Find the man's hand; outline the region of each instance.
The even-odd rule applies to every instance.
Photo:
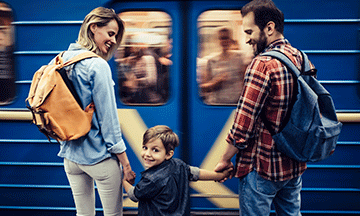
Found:
[[[215,167],[214,170],[216,172],[220,172],[227,169],[232,168],[233,170],[229,176],[229,177],[223,179],[218,182],[222,182],[221,183],[227,180],[227,179],[231,179],[234,175],[236,171],[236,170],[231,160],[238,152],[239,151],[235,146],[228,144],[230,145],[227,145],[226,149],[218,163]]]
[[[221,161],[223,160],[219,161],[217,165],[215,167],[214,171],[217,172],[224,172],[222,171],[227,170],[231,169],[231,170],[230,174],[226,177],[218,181],[221,183],[225,182],[227,179],[231,179],[234,175],[234,169],[235,171],[233,163],[230,161]]]

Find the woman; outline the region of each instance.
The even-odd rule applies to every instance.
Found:
[[[77,42],[70,45],[68,49],[63,55],[64,62],[78,54],[90,50],[102,58],[91,58],[80,61],[71,69],[68,75],[72,81],[84,107],[94,101],[95,107],[95,112],[93,117],[91,130],[87,135],[76,140],[62,142],[58,156],[64,158],[64,163],[65,171],[71,187],[76,207],[77,215],[95,215],[95,199],[94,180],[96,183],[105,215],[122,215],[122,187],[121,180],[124,173],[124,179],[132,183],[135,178],[135,174],[132,170],[129,161],[125,152],[126,148],[122,136],[119,122],[117,114],[117,109],[114,90],[114,83],[112,79],[111,70],[107,62],[112,56],[114,52],[120,44],[124,31],[124,25],[120,18],[115,14],[114,10],[100,7],[90,12],[85,18],[82,24],[79,34]]]

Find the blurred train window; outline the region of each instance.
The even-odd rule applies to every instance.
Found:
[[[208,10],[199,15],[197,22],[198,32],[197,78],[199,92],[199,96],[203,102],[209,105],[236,105],[240,96],[243,86],[244,73],[247,66],[251,61],[253,57],[253,50],[251,46],[245,43],[245,35],[242,28],[242,19],[240,10]]]
[[[14,28],[12,24],[13,20],[13,12],[10,6],[3,2],[0,2],[0,105],[5,105],[11,103],[14,99],[16,95],[15,78],[15,66],[14,68],[15,63],[13,54],[14,50]]]
[[[167,13],[159,11],[127,11],[119,14],[120,18],[125,22],[125,31],[124,38],[121,45],[116,53],[115,58],[117,65],[119,88],[120,86],[120,99],[124,104],[135,105],[161,105],[168,101],[170,94],[169,82],[172,62],[171,58],[172,52],[172,44],[171,29],[172,23],[171,18]]]

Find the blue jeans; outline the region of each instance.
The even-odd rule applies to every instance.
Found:
[[[300,193],[302,186],[302,181],[301,176],[290,180],[276,182],[267,180],[259,176],[255,170],[242,178],[240,178],[239,188],[240,216],[257,216],[270,215],[271,206],[272,202],[274,204],[277,215],[282,216],[301,216],[300,209],[301,202]]]

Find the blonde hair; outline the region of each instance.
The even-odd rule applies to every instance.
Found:
[[[179,144],[179,139],[176,133],[173,132],[168,126],[162,125],[158,125],[151,128],[150,128],[144,133],[143,138],[143,145],[144,145],[151,141],[155,139],[160,139],[162,142],[166,150],[166,153],[169,153],[172,149],[174,152],[175,146],[176,148]]]
[[[109,60],[120,45],[124,32],[124,26],[123,22],[113,9],[110,9],[102,7],[99,7],[92,10],[85,18],[81,26],[79,33],[78,38],[76,42],[85,48],[99,55],[105,59],[105,60]],[[112,46],[107,54],[103,54],[98,48],[94,40],[94,35],[90,29],[91,24],[95,24],[100,27],[106,26],[112,20],[116,21],[119,27],[119,30],[116,37],[116,45]]]

